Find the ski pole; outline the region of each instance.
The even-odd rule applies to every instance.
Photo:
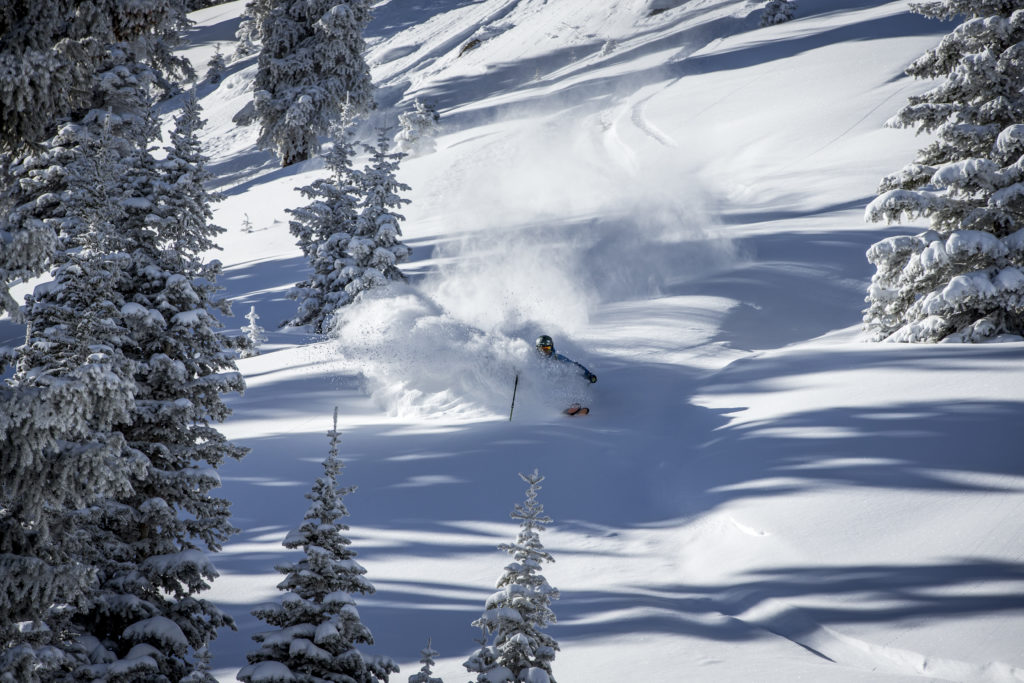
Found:
[[[515,402],[518,385],[519,376],[517,371],[515,378],[513,394],[511,406],[510,411],[509,421],[511,421],[514,409]]]

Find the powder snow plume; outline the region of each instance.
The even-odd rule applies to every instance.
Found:
[[[572,391],[537,373],[532,346],[537,334],[555,335],[559,349],[576,354],[572,339],[586,329],[592,312],[604,304],[667,295],[673,286],[734,261],[732,245],[709,228],[698,184],[675,152],[658,155],[641,170],[622,159],[609,159],[607,149],[588,143],[587,134],[570,125],[533,121],[517,139],[520,144],[483,143],[474,163],[452,168],[423,194],[444,198],[445,210],[467,228],[455,239],[436,244],[431,255],[437,265],[414,284],[390,287],[339,312],[337,331],[340,355],[355,364],[369,381],[371,392],[392,415],[452,415],[484,417],[507,412],[514,375],[534,376],[524,390],[535,393],[533,404],[556,406],[573,399]]]

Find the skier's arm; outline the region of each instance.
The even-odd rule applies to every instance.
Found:
[[[562,360],[576,366],[580,371],[584,378],[591,383],[595,383],[597,380],[597,376],[589,371],[587,368],[580,363],[563,356],[559,356]]]

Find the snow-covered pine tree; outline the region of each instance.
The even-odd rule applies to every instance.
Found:
[[[877,269],[868,293],[864,324],[873,340],[973,342],[1024,335],[1024,59],[1024,0],[939,0],[912,5],[915,11],[931,18],[948,19],[961,15],[965,20],[906,71],[918,78],[943,79],[937,86],[911,100],[888,124],[893,127],[912,127],[935,136],[932,142],[919,151],[916,161],[880,182],[879,196],[866,208],[867,220],[897,222],[927,217],[932,228],[920,234],[889,237],[871,246],[866,257]]]
[[[74,617],[85,643],[93,643],[91,663],[78,674],[96,678],[143,666],[149,679],[181,680],[195,669],[188,653],[205,647],[221,626],[231,625],[231,619],[199,595],[218,574],[205,553],[218,551],[232,533],[228,502],[210,494],[220,483],[215,470],[227,457],[241,458],[247,450],[229,442],[214,426],[230,413],[221,395],[244,389],[244,382],[235,367],[230,344],[212,313],[217,310],[227,313],[227,304],[216,296],[220,262],[202,260],[221,229],[209,223],[211,198],[202,185],[209,176],[196,134],[202,124],[194,97],[188,97],[173,130],[166,157],[157,163],[144,147],[127,179],[128,190],[121,202],[127,209],[111,244],[125,257],[127,278],[116,284],[122,304],[114,317],[128,331],[118,344],[135,363],[135,405],[130,422],[121,429],[131,449],[145,458],[146,471],[132,481],[132,490],[96,507],[97,558],[100,584],[91,609]]]
[[[215,298],[218,263],[201,261],[220,228],[208,224],[210,197],[203,188],[206,172],[195,132],[201,124],[194,101],[186,101],[165,159],[157,163],[147,148],[158,131],[150,115],[144,66],[128,62],[113,70],[103,82],[122,96],[135,92],[137,109],[89,113],[82,124],[64,127],[62,135],[77,138],[75,162],[68,166],[64,221],[74,228],[62,231],[69,250],[54,274],[54,282],[38,288],[26,307],[31,334],[19,353],[15,385],[30,382],[34,376],[69,376],[99,348],[108,358],[123,359],[117,379],[128,384],[124,394],[134,399],[125,423],[117,427],[123,444],[121,459],[134,465],[128,485],[95,499],[76,517],[88,541],[77,559],[98,581],[88,604],[66,614],[84,661],[73,675],[79,678],[130,676],[177,681],[193,669],[187,652],[201,647],[230,619],[197,595],[216,574],[203,550],[216,551],[231,532],[227,502],[209,494],[220,483],[214,469],[225,456],[240,457],[245,450],[232,445],[211,425],[229,414],[220,394],[244,388],[226,341],[211,313],[227,307]]]
[[[362,197],[355,235],[349,244],[349,250],[354,260],[346,290],[353,298],[363,291],[384,284],[389,280],[402,280],[406,277],[396,265],[409,259],[412,250],[400,240],[402,234],[400,224],[406,218],[395,211],[411,201],[399,195],[412,189],[397,179],[401,159],[406,155],[400,152],[390,153],[391,138],[387,129],[379,129],[376,147],[364,146],[371,157],[359,178]]]
[[[267,340],[264,329],[258,324],[259,316],[255,310],[255,306],[251,305],[249,313],[244,317],[249,321],[249,325],[240,328],[246,335],[248,342],[248,347],[241,352],[242,357],[250,357],[259,355],[261,344]]]
[[[211,662],[212,658],[208,648],[204,647],[195,653],[196,664],[194,670],[184,678],[179,683],[217,683],[217,679],[211,674]]]
[[[419,672],[409,677],[408,683],[443,683],[443,679],[433,676],[432,668],[436,663],[434,659],[439,653],[432,648],[430,639],[428,639],[427,647],[421,651],[421,656],[420,663],[423,665]]]
[[[222,79],[225,71],[227,67],[225,59],[218,44],[214,54],[210,59],[207,64],[206,80],[212,84],[218,84]]]
[[[236,42],[232,60],[239,60],[258,52],[258,47],[259,39],[256,22],[252,12],[252,2],[250,1],[245,7],[237,30],[235,34]]]
[[[484,643],[464,665],[468,671],[478,673],[477,681],[495,683],[502,681],[532,683],[554,683],[551,664],[559,647],[556,641],[542,630],[556,620],[549,603],[560,595],[556,589],[550,586],[540,571],[542,562],[554,562],[553,557],[543,549],[539,534],[553,521],[543,513],[543,506],[536,500],[543,477],[535,470],[529,475],[519,475],[528,485],[525,503],[516,505],[510,517],[520,520],[521,528],[515,543],[500,545],[500,549],[512,555],[513,559],[497,582],[498,591],[488,598],[483,615],[472,623],[494,639],[491,647]]]
[[[793,0],[769,0],[763,8],[760,21],[760,26],[765,27],[783,23],[792,19],[794,15],[797,3]]]
[[[486,627],[481,627],[481,638],[475,640],[479,646],[462,665],[469,671],[477,675],[475,681],[479,683],[489,683],[493,680],[497,683],[514,683],[515,679],[511,671],[503,667],[499,668],[497,660],[499,654],[497,648],[493,645],[488,645],[488,632]]]
[[[78,246],[77,237],[84,229],[85,216],[96,209],[80,206],[81,202],[96,202],[97,194],[83,185],[72,191],[72,178],[96,173],[95,152],[78,149],[84,140],[94,145],[102,133],[108,145],[119,144],[124,139],[143,139],[146,134],[137,92],[152,85],[156,74],[150,69],[133,61],[124,49],[113,47],[106,53],[106,70],[99,75],[96,96],[103,104],[103,111],[93,110],[82,120],[72,125],[65,125],[41,147],[13,157],[4,171],[5,181],[0,187],[0,238],[5,248],[0,251],[0,275],[4,276],[0,290],[0,309],[18,318],[17,302],[10,296],[9,287],[14,282],[39,275],[60,259],[60,251]],[[122,148],[117,154],[132,154]]]
[[[360,198],[360,173],[353,168],[355,125],[352,109],[345,107],[340,124],[334,128],[334,146],[323,158],[330,175],[300,189],[301,194],[312,200],[308,206],[288,211],[296,218],[290,222],[290,229],[313,271],[310,278],[297,284],[287,295],[300,303],[296,316],[287,323],[293,325],[312,325],[317,334],[327,332],[332,317],[339,307],[351,302],[353,296],[345,289],[352,279],[351,270],[356,263],[349,249],[350,242],[357,231],[358,209]]]
[[[259,606],[251,612],[276,630],[253,635],[261,647],[247,656],[249,665],[241,669],[237,679],[251,683],[278,681],[350,681],[356,683],[376,683],[387,680],[398,668],[389,658],[366,656],[356,648],[360,645],[373,643],[371,632],[361,621],[352,594],[370,595],[376,590],[365,577],[366,570],[356,561],[350,540],[343,533],[350,528],[340,520],[349,515],[343,500],[355,487],[338,488],[338,479],[343,467],[338,451],[337,407],[332,428],[328,433],[330,444],[329,454],[323,463],[324,471],[306,496],[311,502],[299,527],[288,534],[282,545],[290,549],[302,549],[304,556],[298,561],[276,566],[285,577],[277,587],[286,592],[280,602]]]
[[[237,60],[259,52],[261,40],[261,27],[263,22],[273,8],[275,0],[249,0],[245,6],[238,29],[235,35],[237,42],[233,59]]]
[[[413,103],[413,110],[398,115],[400,128],[397,138],[397,146],[398,150],[411,156],[416,156],[436,151],[435,137],[438,130],[439,115],[433,106],[416,99]]]
[[[316,152],[318,135],[326,133],[346,102],[361,114],[373,108],[373,86],[364,56],[366,47],[363,32],[371,16],[369,0],[274,0],[268,8],[253,7],[262,43],[255,83],[254,103],[261,128],[259,142],[262,147],[274,150],[284,166],[308,159]]]
[[[80,235],[79,247],[55,270],[53,281],[36,289],[25,314],[32,325],[25,345],[18,350],[18,365],[0,411],[5,455],[2,461],[4,485],[0,490],[0,625],[0,670],[16,672],[15,681],[50,680],[56,672],[73,670],[81,653],[71,622],[74,616],[89,608],[97,586],[98,568],[94,561],[99,541],[91,511],[108,500],[125,494],[147,466],[139,454],[129,448],[119,429],[129,422],[134,408],[134,363],[120,348],[127,331],[118,319],[123,300],[117,287],[126,279],[128,260],[123,253],[104,253],[100,248],[100,235],[115,231],[123,216],[114,178],[122,177],[131,165],[132,145],[117,145],[107,124],[95,138],[86,126],[66,126],[60,134],[74,140],[78,155],[66,168],[68,215],[76,214],[77,224],[95,228]],[[18,628],[18,623],[35,622],[30,628]]]
[[[0,73],[5,74],[0,80],[0,150],[22,148],[25,144],[39,143],[53,135],[58,123],[74,112],[93,105],[93,86],[105,67],[107,46],[119,42],[145,42],[152,64],[172,76],[187,76],[190,69],[187,60],[170,54],[179,32],[187,23],[185,3],[181,0],[143,0],[127,3],[110,0],[95,0],[87,4],[70,0],[14,0],[4,4],[4,11],[0,13]]]
[[[20,148],[55,132],[57,121],[88,103],[97,107],[38,148],[7,157],[1,200],[0,306],[9,309],[16,303],[6,294],[9,283],[58,265],[52,282],[38,288],[23,312],[29,326],[25,345],[18,350],[17,372],[0,391],[0,440],[4,486],[0,490],[0,666],[4,681],[49,680],[59,672],[66,675],[87,658],[86,641],[73,622],[92,605],[100,575],[97,557],[106,548],[96,515],[102,506],[127,494],[148,467],[143,456],[129,446],[120,430],[134,419],[137,365],[124,348],[130,337],[123,319],[123,286],[130,277],[131,261],[120,233],[127,215],[137,212],[145,201],[137,168],[143,167],[153,122],[147,120],[149,86],[168,82],[165,76],[134,58],[144,53],[153,65],[172,70],[188,63],[171,55],[169,44],[185,20],[181,1],[145,1],[132,3],[17,2],[0,19],[5,37],[0,53],[4,71],[11,64],[9,48],[24,70],[0,85],[2,147]],[[28,73],[46,62],[35,51],[48,51],[51,58],[74,58],[43,79]],[[73,96],[61,91],[65,76],[73,83]],[[56,29],[42,18],[58,19]]]
[[[128,3],[111,0],[94,0],[86,4],[75,0],[12,0],[4,3],[0,18],[0,73],[5,74],[0,80],[0,150],[21,148],[26,144],[40,143],[54,134],[58,123],[77,111],[94,106],[93,90],[101,72],[105,70],[107,46],[117,43],[144,44],[148,60],[158,70],[157,83],[165,87],[171,79],[192,75],[188,59],[172,55],[172,50],[187,22],[185,0],[140,0]]]
[[[130,68],[126,53],[145,55],[150,68],[144,78],[167,89],[171,79],[192,75],[189,61],[170,52],[187,22],[183,0],[142,0],[130,3],[100,0],[84,4],[70,0],[17,1],[7,4],[0,16],[0,72],[6,75],[0,79],[0,151],[11,151],[0,163],[0,267],[0,312],[14,313],[16,304],[9,294],[10,283],[41,274],[52,265],[58,247],[56,230],[65,211],[62,201],[64,166],[72,161],[73,148],[53,137],[71,115],[92,108],[121,115],[120,104],[109,80],[112,70]],[[114,77],[115,84],[125,79]]]

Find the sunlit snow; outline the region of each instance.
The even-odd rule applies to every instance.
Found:
[[[218,680],[232,681],[263,625],[248,613],[255,605],[281,599],[273,566],[294,555],[279,543],[302,519],[307,493],[327,452],[331,413],[338,405],[341,449],[353,546],[378,591],[356,601],[375,642],[369,653],[392,656],[409,676],[428,637],[439,654],[433,675],[459,682],[478,633],[470,624],[482,611],[508,558],[495,547],[516,537],[509,511],[523,497],[519,471],[546,475],[540,498],[555,522],[542,539],[557,561],[543,570],[562,597],[555,602],[556,680],[570,682],[1024,681],[1024,460],[1024,342],[989,345],[892,345],[861,342],[859,323],[872,270],[864,252],[881,238],[923,231],[863,222],[880,180],[911,162],[923,138],[882,126],[911,96],[930,87],[903,75],[904,68],[952,27],[910,14],[902,0],[799,0],[794,21],[759,29],[760,2],[738,0],[383,0],[367,37],[380,106],[371,123],[393,126],[416,98],[436,104],[442,117],[436,152],[405,160],[399,178],[411,186],[403,239],[414,249],[406,282],[343,310],[341,326],[325,340],[276,326],[295,312],[285,293],[308,268],[288,230],[288,210],[305,203],[296,189],[323,175],[320,159],[282,169],[233,118],[251,98],[254,56],[230,64],[221,82],[199,84],[206,148],[224,201],[215,207],[227,293],[235,302],[235,329],[253,305],[269,337],[260,355],[238,362],[249,386],[222,431],[253,451],[219,470],[238,533],[213,560],[221,576],[206,595],[235,617],[239,631],[222,633],[210,647]],[[217,45],[229,56],[243,1],[197,11],[186,51],[201,71]],[[532,341],[541,332],[600,377],[592,387],[548,381],[538,369]],[[583,399],[593,410],[585,419],[560,415],[565,402]],[[964,249],[998,249],[979,237]]]

